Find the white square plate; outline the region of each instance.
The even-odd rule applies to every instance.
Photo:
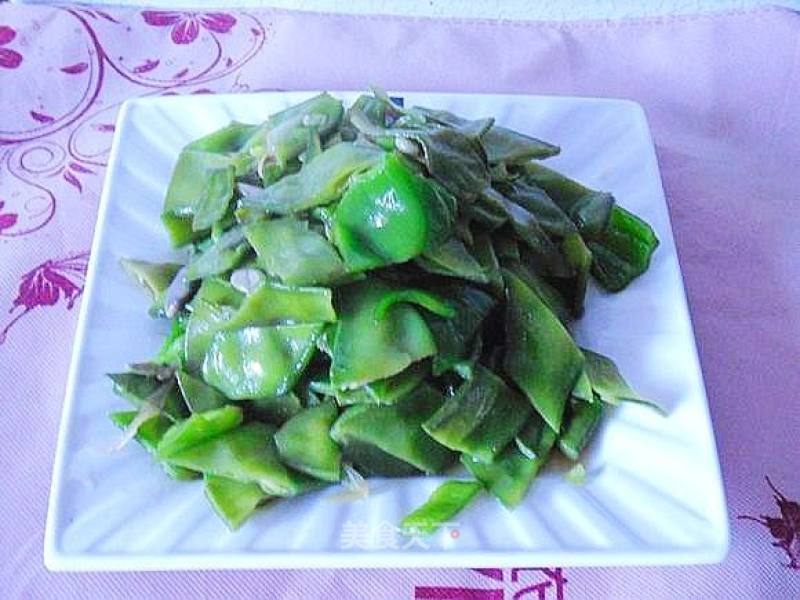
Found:
[[[45,564],[54,570],[111,570],[310,567],[418,567],[459,566],[683,564],[720,561],[728,547],[727,515],[709,413],[676,252],[653,145],[642,108],[631,101],[587,98],[405,93],[405,103],[441,108],[472,117],[495,116],[497,122],[561,145],[563,153],[547,163],[594,188],[613,192],[619,202],[651,223],[661,241],[649,271],[620,294],[609,295],[593,287],[575,333],[581,344],[613,357],[634,388],[668,408],[668,418],[638,405],[624,405],[610,414],[584,458],[588,476],[585,486],[570,484],[557,469],[547,469],[535,483],[523,504],[511,513],[485,495],[459,516],[455,534],[450,528],[409,546],[387,528],[424,501],[443,478],[426,477],[374,481],[368,498],[353,502],[333,501],[334,487],[263,508],[238,531],[230,534],[204,498],[201,482],[173,482],[136,443],[111,452],[120,435],[105,415],[124,406],[103,375],[155,353],[168,326],[147,317],[148,301],[118,266],[123,256],[163,261],[174,257],[158,218],[173,165],[183,145],[235,119],[252,123],[308,97],[310,93],[264,93],[260,94],[149,98],[127,102],[120,113],[98,218],[57,447],[45,542]],[[351,103],[356,94],[336,94]]]

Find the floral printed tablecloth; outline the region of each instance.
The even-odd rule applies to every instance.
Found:
[[[0,4],[0,474],[0,596],[7,598],[377,598],[570,599],[800,598],[800,470],[800,367],[800,16],[785,9],[609,22],[525,23],[328,15],[264,10],[202,13],[71,6],[41,7]],[[569,94],[633,98],[645,106],[654,134],[694,320],[722,462],[731,519],[731,555],[720,565],[676,568],[562,569],[555,565],[520,565],[518,569],[329,571],[316,570],[243,572],[49,574],[42,564],[42,537],[53,453],[72,340],[108,151],[119,105],[131,96],[292,89],[359,89],[372,82],[389,89]]]

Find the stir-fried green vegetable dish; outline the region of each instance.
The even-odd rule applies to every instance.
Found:
[[[252,125],[235,122],[187,145],[179,155],[166,196],[161,219],[173,246],[185,249],[185,261],[165,264],[125,259],[123,266],[153,297],[151,316],[172,322],[159,354],[110,377],[116,392],[132,404],[132,410],[112,413],[111,420],[150,453],[170,477],[180,480],[203,478],[208,501],[231,528],[236,528],[263,504],[348,480],[346,473],[391,477],[454,473],[425,504],[402,521],[404,530],[429,533],[485,491],[510,509],[521,502],[548,458],[557,451],[576,462],[606,411],[621,401],[646,402],[628,386],[611,359],[578,346],[569,325],[583,313],[589,276],[611,293],[621,290],[646,270],[659,241],[646,223],[618,205],[611,194],[590,189],[539,162],[559,153],[559,147],[495,124],[493,118],[469,120],[441,110],[405,107],[382,93],[360,96],[350,107],[324,93]]]

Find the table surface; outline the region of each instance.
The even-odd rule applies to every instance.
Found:
[[[800,412],[796,409],[800,350],[800,212],[798,208],[800,137],[800,15],[781,8],[607,21],[531,22],[314,14],[255,8],[212,13],[172,12],[156,18],[134,9],[0,4],[0,187],[0,505],[0,587],[7,598],[246,597],[305,598],[652,598],[800,598],[800,516],[798,479]],[[655,141],[695,327],[720,454],[731,521],[731,555],[720,565],[673,568],[559,569],[557,565],[520,565],[519,569],[353,570],[338,572],[318,570],[241,572],[53,574],[42,567],[42,538],[53,452],[72,340],[106,160],[118,107],[127,98],[143,95],[257,91],[264,89],[359,89],[375,81],[386,88],[621,97],[640,101],[647,113]]]

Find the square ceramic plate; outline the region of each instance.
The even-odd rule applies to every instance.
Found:
[[[710,418],[681,276],[653,145],[642,108],[631,101],[585,98],[405,93],[405,102],[450,110],[471,117],[494,116],[502,124],[559,144],[563,151],[547,163],[595,188],[613,192],[620,203],[650,221],[661,241],[650,270],[622,293],[613,296],[591,288],[585,315],[575,331],[581,344],[613,357],[635,388],[667,407],[667,418],[639,405],[624,405],[609,416],[583,459],[589,476],[583,487],[567,482],[558,468],[549,468],[538,478],[523,504],[510,513],[490,497],[482,496],[451,525],[428,539],[409,540],[395,536],[391,526],[428,497],[442,477],[371,481],[370,497],[354,502],[335,501],[335,488],[272,504],[231,534],[205,501],[201,482],[173,482],[136,443],[112,452],[120,436],[105,415],[126,405],[112,393],[105,375],[155,353],[168,324],[147,318],[148,301],[118,266],[122,256],[164,261],[174,257],[159,221],[162,201],[178,151],[190,141],[234,120],[254,122],[308,97],[310,93],[265,93],[252,95],[153,98],[130,101],[120,113],[97,224],[59,436],[45,539],[45,563],[55,570],[111,570],[306,567],[357,567],[681,564],[719,561],[728,548],[727,516]],[[350,103],[356,94],[338,94]]]

